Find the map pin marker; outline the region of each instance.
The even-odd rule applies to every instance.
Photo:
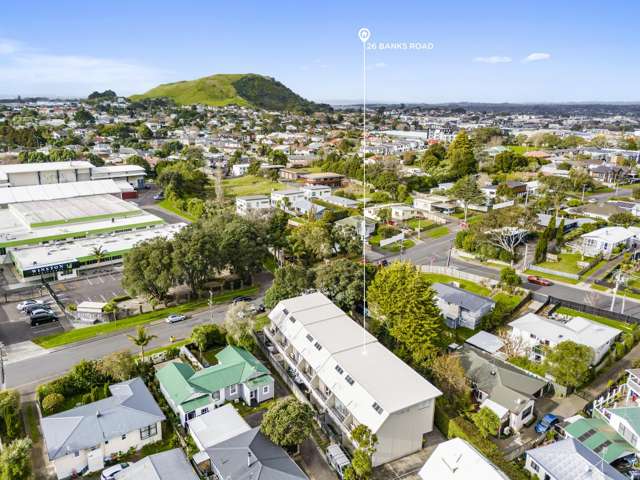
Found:
[[[358,36],[363,43],[367,42],[371,35],[370,30],[367,28],[362,27],[364,28],[360,28],[358,32]]]

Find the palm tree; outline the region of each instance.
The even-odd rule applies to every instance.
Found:
[[[100,263],[105,259],[106,253],[106,252],[102,246],[98,245],[93,248],[92,251],[93,256],[96,258],[96,263]]]
[[[128,335],[128,337],[136,346],[140,347],[141,351],[140,356],[141,354],[141,361],[144,361],[144,349],[153,339],[157,337],[156,335],[149,335],[144,327],[145,326],[139,326],[136,331],[136,336]]]

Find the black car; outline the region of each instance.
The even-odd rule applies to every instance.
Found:
[[[242,302],[249,302],[253,300],[251,297],[245,296],[237,296],[239,297],[235,297],[232,302],[234,304]]]
[[[47,323],[58,321],[58,319],[54,312],[48,310],[44,310],[40,309],[42,310],[37,310],[32,313],[30,317],[30,322],[31,326],[36,326]]]

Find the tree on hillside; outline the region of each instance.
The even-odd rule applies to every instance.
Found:
[[[473,151],[471,142],[465,130],[461,130],[454,139],[449,146],[446,157],[449,163],[449,167],[452,174],[457,178],[476,173],[477,169],[477,163]]]
[[[288,157],[287,156],[283,151],[279,150],[272,150],[269,155],[269,157],[271,161],[274,165],[281,165],[286,166],[288,161]]]
[[[590,365],[593,358],[593,351],[590,347],[567,340],[560,343],[553,348],[549,349],[544,360],[544,364],[548,371],[559,384],[569,387],[578,387],[584,384],[588,380],[590,371]]]
[[[277,445],[290,449],[297,447],[308,438],[310,437],[313,426],[314,413],[311,407],[307,404],[303,403],[292,397],[288,397],[277,401],[263,416],[261,424],[261,430],[264,435]]]
[[[138,155],[133,155],[129,157],[128,157],[125,162],[128,165],[136,165],[144,168],[147,175],[151,173],[152,169],[150,165],[147,160],[146,160],[142,157]]]
[[[149,127],[146,124],[142,123],[136,128],[136,133],[140,139],[147,140],[153,138],[153,133]]]
[[[464,220],[466,223],[467,219],[468,207],[470,204],[481,203],[485,200],[485,198],[482,192],[479,188],[477,182],[473,176],[468,175],[457,180],[448,193],[449,197],[453,199],[457,199],[463,201],[464,213]]]
[[[556,230],[556,235],[555,237],[556,245],[559,249],[560,248],[564,240],[565,221],[564,217],[563,217],[560,222],[559,226]]]
[[[74,115],[74,120],[82,125],[92,124],[95,123],[95,119],[92,114],[88,111],[86,109],[82,108],[77,111]]]
[[[397,351],[399,355],[410,360],[417,368],[426,368],[431,360],[439,350],[439,342],[443,329],[443,321],[439,310],[435,302],[434,292],[424,275],[408,262],[396,262],[379,271],[368,289],[369,308],[375,316],[381,320],[398,345]]]
[[[335,261],[319,265],[315,270],[315,285],[317,289],[328,297],[340,308],[346,311],[352,310],[358,304],[362,303],[364,282],[362,266],[359,264],[347,259],[337,259]]]
[[[175,280],[173,258],[173,244],[170,240],[163,238],[156,238],[138,244],[125,254],[124,258],[123,287],[134,296],[144,295],[152,298],[159,302],[164,303],[168,297],[169,291]]]

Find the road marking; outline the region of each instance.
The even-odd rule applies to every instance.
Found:
[[[104,297],[105,296],[101,294],[99,295],[101,299],[105,302],[106,302],[106,298]]]
[[[97,279],[99,280],[101,284],[104,284],[104,280],[103,277],[98,277]]]
[[[86,279],[89,284],[89,285],[93,286],[93,282],[92,284],[91,279],[88,278]]]

